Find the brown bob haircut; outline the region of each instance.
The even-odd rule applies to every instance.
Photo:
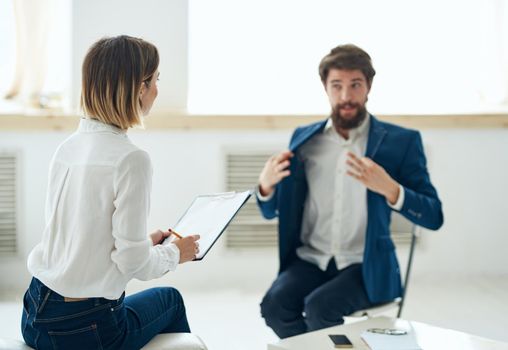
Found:
[[[375,71],[372,65],[371,58],[364,50],[352,44],[347,44],[345,45],[340,45],[332,49],[329,54],[322,59],[319,66],[319,72],[322,83],[326,84],[327,79],[330,69],[351,70],[360,70],[364,75],[368,85],[370,87],[376,72]]]
[[[102,38],[91,46],[84,60],[82,68],[82,81],[81,106],[86,116],[96,119],[102,122],[116,126],[124,130],[136,125],[142,125],[142,112],[139,97],[141,86],[144,82],[148,86],[159,65],[159,55],[157,49],[153,44],[138,38],[123,35],[109,38]]]

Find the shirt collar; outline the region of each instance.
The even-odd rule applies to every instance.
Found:
[[[123,130],[113,125],[104,123],[98,120],[89,118],[81,118],[80,123],[78,129],[79,132],[110,132],[115,134],[124,135],[126,134],[126,130]]]
[[[358,127],[350,130],[349,133],[350,139],[355,139],[359,137],[365,136],[368,132],[370,124],[370,115],[367,111],[367,115],[366,117]],[[334,127],[333,126],[333,122],[331,118],[332,117],[329,117],[324,128],[323,133],[325,133],[334,132],[338,134]]]

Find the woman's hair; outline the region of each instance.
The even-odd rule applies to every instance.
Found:
[[[86,115],[105,123],[114,125],[124,130],[136,125],[142,125],[142,112],[139,97],[141,85],[145,83],[149,87],[150,82],[159,65],[159,57],[157,49],[153,44],[138,38],[123,35],[115,37],[99,39],[89,50],[84,60],[82,68],[82,80],[81,107]]]
[[[364,50],[352,44],[347,44],[345,45],[340,45],[331,50],[329,54],[324,57],[320,63],[319,68],[319,72],[322,83],[326,85],[328,74],[331,69],[350,70],[360,70],[364,75],[367,82],[370,88],[376,72],[375,71],[372,65],[371,58]]]

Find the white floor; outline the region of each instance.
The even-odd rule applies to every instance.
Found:
[[[430,324],[462,331],[489,338],[508,342],[508,275],[495,277],[439,278],[415,281],[409,289],[406,307],[403,313],[403,318],[425,322]],[[259,302],[262,294],[231,289],[219,291],[184,292],[189,321],[193,332],[199,335],[211,350],[251,350],[266,349],[266,344],[277,340],[276,336],[265,325],[259,314]],[[3,295],[4,301],[0,301],[0,337],[15,338],[20,339],[19,324],[21,306],[18,295]]]

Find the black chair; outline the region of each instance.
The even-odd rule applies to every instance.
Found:
[[[410,279],[410,276],[414,253],[415,246],[417,238],[419,235],[420,227],[412,223],[397,212],[393,211],[392,213],[390,229],[392,237],[397,236],[404,238],[409,236],[410,240],[409,253],[405,274],[402,283],[402,296],[390,302],[373,306],[374,307],[356,311],[347,317],[372,317],[378,315],[394,308],[398,308],[397,315],[398,319],[401,316]]]

